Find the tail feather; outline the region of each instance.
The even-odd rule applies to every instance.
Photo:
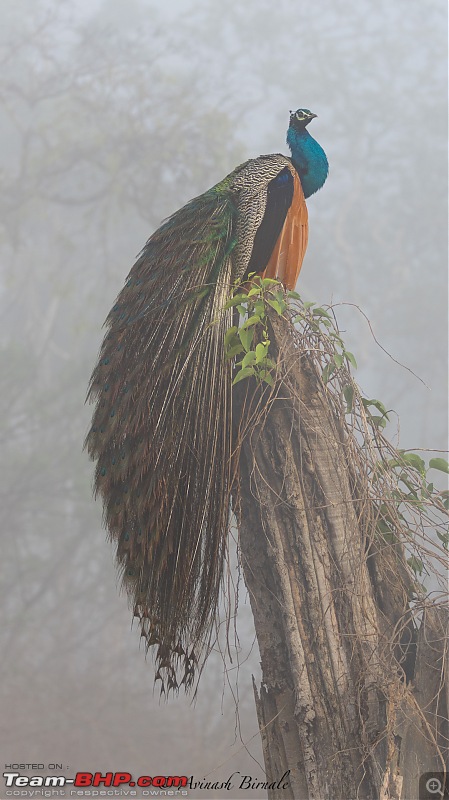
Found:
[[[225,200],[204,196],[182,209],[151,237],[132,270],[106,321],[107,331],[87,395],[97,403],[86,444],[90,455],[96,460],[95,491],[103,496],[105,524],[117,546],[117,561],[147,645],[158,644],[156,676],[165,679],[165,689],[192,683],[195,667],[207,647],[216,608],[227,539],[231,466],[231,366],[223,357],[223,336],[232,323],[232,311],[223,309],[231,291],[232,213]],[[207,570],[200,570],[201,563],[209,565]],[[180,661],[182,678],[178,680]]]

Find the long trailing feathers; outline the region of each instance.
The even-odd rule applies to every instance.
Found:
[[[103,495],[105,524],[117,545],[117,559],[123,574],[123,580],[149,645],[157,643],[159,667],[166,667],[167,688],[177,685],[172,656],[175,651],[183,661],[184,671],[181,681],[189,686],[194,676],[194,662],[206,642],[218,597],[221,567],[225,554],[230,476],[230,364],[224,360],[220,346],[230,322],[230,311],[223,311],[232,280],[232,209],[227,198],[212,197],[190,203],[150,238],[107,319],[107,331],[88,394],[98,400],[86,446],[96,461],[95,489]],[[199,569],[202,562],[208,565],[208,570]]]
[[[270,275],[278,278],[278,262],[282,267],[281,280],[295,282],[307,243],[307,212],[300,183],[291,159],[273,154],[245,162],[220,183],[176,212],[151,236],[130,273],[106,321],[106,333],[87,394],[96,404],[85,446],[96,463],[94,487],[103,500],[105,526],[116,545],[116,556],[124,584],[148,647],[156,644],[156,679],[162,680],[162,691],[191,686],[209,651],[226,555],[232,471],[232,363],[224,356],[224,336],[232,324],[232,309],[224,308],[237,278],[243,278],[250,265],[262,273],[270,262]]]

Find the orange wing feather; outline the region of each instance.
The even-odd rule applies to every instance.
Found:
[[[308,214],[302,187],[296,170],[292,169],[294,188],[292,202],[286,216],[285,222],[274,248],[267,266],[261,276],[280,280],[284,285],[286,289],[294,289],[301,269],[304,256],[307,248],[308,236]]]

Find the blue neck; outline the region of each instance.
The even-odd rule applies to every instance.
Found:
[[[305,198],[310,196],[323,186],[328,174],[328,162],[324,151],[315,139],[304,129],[298,130],[290,126],[287,133],[287,142],[292,154],[292,161],[299,175]]]

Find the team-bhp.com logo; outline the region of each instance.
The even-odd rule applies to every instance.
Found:
[[[187,776],[140,776],[135,781],[129,772],[108,772],[104,774],[97,772],[77,772],[74,779],[63,776],[47,776],[35,775],[31,777],[23,775],[17,772],[3,772],[7,788],[14,787],[58,787],[71,786],[80,788],[95,787],[121,787],[126,786],[144,788],[152,787],[157,788],[182,788],[187,786],[188,782]]]
[[[32,797],[36,800],[43,796],[48,797],[53,796],[54,790],[58,789],[57,795],[72,797],[83,796],[95,797],[112,796],[152,796],[159,793],[159,789],[169,789],[168,794],[178,796],[188,796],[188,789],[205,791],[225,789],[229,791],[237,785],[240,790],[258,789],[279,791],[289,789],[289,769],[278,781],[257,781],[251,776],[235,772],[225,781],[196,781],[193,776],[141,776],[134,780],[130,772],[109,772],[105,773],[77,772],[74,779],[63,776],[49,776],[35,775],[31,777],[12,771],[2,773],[6,783],[6,797]],[[60,787],[66,787],[68,792],[64,791]],[[138,794],[135,787],[140,789]]]

